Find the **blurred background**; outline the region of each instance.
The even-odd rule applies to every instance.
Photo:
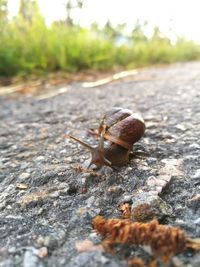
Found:
[[[199,13],[200,5],[199,0],[170,0],[166,1],[150,0],[72,0],[0,0],[0,79],[7,77],[28,77],[32,75],[37,77],[59,72],[68,73],[74,73],[87,70],[102,71],[124,69],[129,69],[157,64],[200,60],[200,35],[199,31],[200,19]]]

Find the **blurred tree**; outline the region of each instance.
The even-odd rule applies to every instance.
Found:
[[[124,31],[126,27],[126,23],[118,24],[117,26],[113,26],[109,20],[108,20],[103,29],[103,31],[107,38],[108,37],[114,40],[115,40],[115,39],[125,35],[124,32]]]
[[[72,26],[73,25],[73,21],[72,14],[71,14],[73,9],[82,9],[84,0],[67,0],[66,4],[65,5],[67,13],[66,24],[70,26]]]
[[[147,25],[147,21],[146,21],[142,23],[138,20],[137,20],[132,31],[131,37],[133,41],[134,42],[136,43],[140,41],[144,42],[148,40],[149,39],[145,36],[144,29]]]
[[[152,39],[159,40],[163,39],[164,36],[163,35],[158,26],[155,26],[153,32]]]
[[[117,33],[116,28],[112,26],[111,22],[108,20],[103,29],[103,33],[104,33],[106,37],[108,37],[112,39],[115,39],[117,35]]]
[[[32,23],[34,16],[39,13],[39,8],[38,4],[36,0],[20,0],[20,4],[19,13],[23,18],[26,21],[30,23]]]
[[[158,26],[155,26],[154,29],[153,34],[151,39],[152,41],[156,41],[161,43],[162,42],[168,42],[166,43],[171,44],[170,38],[169,38],[164,34],[162,33]]]
[[[99,26],[97,22],[93,22],[91,25],[91,29],[92,31],[97,33],[98,32],[100,31]]]
[[[4,25],[7,21],[8,17],[7,18],[8,13],[7,2],[7,0],[0,0],[0,30],[2,30]]]

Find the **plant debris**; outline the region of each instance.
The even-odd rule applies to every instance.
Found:
[[[151,247],[151,249],[154,255],[160,258],[164,261],[168,261],[173,256],[184,251],[185,249],[190,248],[200,250],[200,244],[199,240],[191,240],[187,235],[184,230],[175,227],[171,227],[166,225],[160,225],[157,220],[153,220],[149,223],[145,223],[133,222],[129,220],[114,219],[110,219],[106,220],[103,216],[97,216],[93,221],[93,225],[97,232],[106,238],[103,243],[105,248],[112,249],[112,246],[116,244],[146,245]]]
[[[145,267],[145,263],[144,260],[143,260],[140,258],[136,257],[128,260],[128,265],[132,267]]]
[[[127,264],[128,262],[128,266],[133,267],[155,267],[159,266],[157,264],[157,260],[153,260],[147,263],[141,258],[137,257],[132,258],[128,259]]]
[[[95,171],[91,169],[85,168],[79,165],[76,165],[71,167],[76,171],[80,173],[87,173],[95,176],[99,176],[99,174]]]
[[[122,217],[125,219],[127,219],[131,217],[131,205],[129,203],[125,203],[121,205],[120,206],[119,208],[122,213]]]

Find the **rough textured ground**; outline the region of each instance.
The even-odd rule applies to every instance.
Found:
[[[143,203],[148,202],[148,192],[151,192],[152,180],[161,179],[167,176],[169,183],[158,192],[164,208],[158,204],[157,210],[161,209],[158,216],[162,223],[178,226],[185,230],[189,236],[195,238],[200,236],[200,161],[199,153],[200,148],[200,63],[174,65],[167,68],[144,70],[132,79],[131,77],[96,88],[82,88],[80,83],[73,84],[64,94],[40,100],[36,97],[21,96],[17,98],[2,96],[0,100],[0,267],[22,266],[26,267],[61,266],[107,266],[111,267],[127,266],[126,258],[138,256],[149,262],[153,258],[146,249],[126,246],[121,252],[114,255],[97,250],[93,251],[78,252],[75,245],[76,241],[88,239],[98,243],[101,238],[93,231],[91,222],[95,216],[101,214],[107,218],[122,217],[118,206],[125,202],[135,204],[139,197]],[[97,140],[87,134],[87,129],[97,127],[100,119],[106,110],[114,106],[119,106],[138,111],[142,114],[146,122],[147,128],[144,138],[134,146],[134,150],[141,153],[133,158],[129,165],[114,171],[109,168],[102,168],[98,175],[94,175],[78,172],[75,167],[89,157],[89,152],[72,141],[63,137],[66,132],[82,138],[95,145]],[[189,250],[175,257],[168,266],[200,266],[200,254]],[[143,80],[140,76],[151,77]],[[158,262],[159,266],[165,266],[162,262]]]

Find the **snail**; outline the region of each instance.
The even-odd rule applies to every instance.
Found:
[[[144,121],[140,115],[132,112],[131,110],[118,107],[115,107],[105,113],[99,127],[98,132],[100,137],[98,147],[93,147],[79,139],[69,134],[68,137],[78,142],[85,147],[90,150],[91,154],[91,159],[88,168],[94,164],[98,169],[104,165],[112,167],[118,167],[126,165],[129,161],[130,152],[131,152],[133,144],[137,142],[143,135],[145,131],[145,126]],[[104,144],[104,140],[107,140],[106,144]]]

